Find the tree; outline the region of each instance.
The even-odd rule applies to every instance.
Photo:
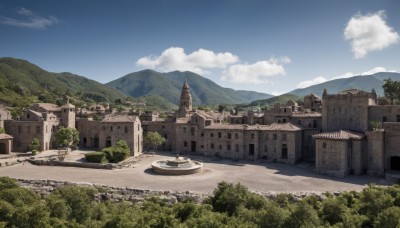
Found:
[[[38,150],[40,146],[40,143],[38,139],[36,138],[34,138],[30,144],[29,147],[33,154],[37,154],[36,153]]]
[[[0,128],[0,134],[4,134],[5,132],[4,128]]]
[[[156,151],[157,151],[157,147],[161,145],[166,142],[166,139],[163,137],[157,132],[148,132],[144,137],[144,144],[150,146]]]
[[[382,86],[382,87],[384,91],[384,96],[388,98],[389,99],[391,104],[393,105],[395,100],[398,100],[400,97],[400,82],[398,81],[394,81],[390,78],[386,79],[384,79],[384,83]]]
[[[57,133],[55,135],[58,145],[59,144],[63,146],[67,147],[67,150],[74,145],[77,145],[79,142],[79,132],[74,128],[65,128],[61,126]]]

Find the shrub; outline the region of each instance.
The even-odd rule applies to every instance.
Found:
[[[105,153],[101,152],[93,152],[85,154],[85,157],[87,161],[97,163],[106,163],[107,161]]]
[[[130,152],[129,148],[127,144],[124,140],[119,140],[114,146],[105,148],[101,151],[105,154],[107,160],[110,162],[117,163],[124,160],[130,156]]]

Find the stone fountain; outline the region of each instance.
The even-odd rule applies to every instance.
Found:
[[[162,160],[154,161],[152,164],[152,170],[157,173],[159,174],[168,175],[185,175],[197,173],[202,171],[203,164],[199,162],[195,161],[192,161],[188,158],[181,157],[177,154],[175,159],[171,160]]]

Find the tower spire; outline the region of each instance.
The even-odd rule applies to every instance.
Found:
[[[187,82],[185,81],[184,81],[181,92],[179,109],[177,115],[177,117],[182,117],[187,116],[188,112],[192,110],[192,98],[190,92],[189,86]]]

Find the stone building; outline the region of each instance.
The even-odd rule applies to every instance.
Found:
[[[79,146],[83,148],[89,148],[97,150],[100,150],[107,147],[113,146],[117,141],[122,140],[126,141],[129,147],[131,152],[131,156],[136,156],[142,153],[143,135],[141,123],[137,116],[119,115],[111,115],[100,121],[98,121],[91,119],[80,119],[77,123],[77,128],[80,134],[80,142]]]
[[[392,105],[379,105],[375,90],[368,92],[352,89],[337,94],[329,95],[325,89],[322,99],[322,127],[323,133],[314,135],[316,143],[316,171],[342,177],[349,174],[361,174],[382,175],[389,172],[400,170],[400,134],[400,106]],[[380,127],[373,126],[372,122],[378,123]],[[330,151],[330,144],[335,151]]]
[[[180,100],[180,107],[174,118],[152,118],[152,121],[147,121],[149,114],[142,117],[143,121],[143,128],[145,132],[154,131],[158,132],[168,140],[161,149],[176,151],[180,153],[187,153],[208,156],[213,156],[238,160],[266,160],[294,164],[302,159],[303,131],[303,127],[290,122],[290,115],[295,108],[297,113],[297,106],[293,101],[287,111],[282,107],[282,115],[280,114],[281,107],[276,108],[280,110],[273,114],[273,120],[265,120],[263,115],[258,115],[251,112],[246,116],[235,116],[222,113],[208,112],[192,109],[192,99],[190,93],[189,85],[185,82],[183,85]],[[287,116],[286,120],[275,121],[283,116]],[[297,118],[306,119],[311,117],[296,116]],[[317,120],[321,116],[312,116]],[[308,122],[304,120],[303,125]]]
[[[4,134],[0,134],[0,154],[10,154],[12,150],[12,145],[13,137],[7,134],[3,133]]]
[[[30,150],[29,146],[35,137],[38,139],[40,144],[39,150],[44,151],[44,150],[55,149],[58,147],[55,137],[55,135],[60,125],[64,125],[66,127],[75,127],[75,107],[71,104],[67,104],[57,109],[47,109],[53,106],[39,104],[35,104],[32,109],[27,109],[18,120],[4,120],[4,126],[6,133],[14,136],[13,145],[13,151],[18,152],[25,152]]]
[[[3,108],[0,108],[0,128],[4,128],[4,120],[8,120],[13,118],[11,118],[11,113],[7,110]]]

